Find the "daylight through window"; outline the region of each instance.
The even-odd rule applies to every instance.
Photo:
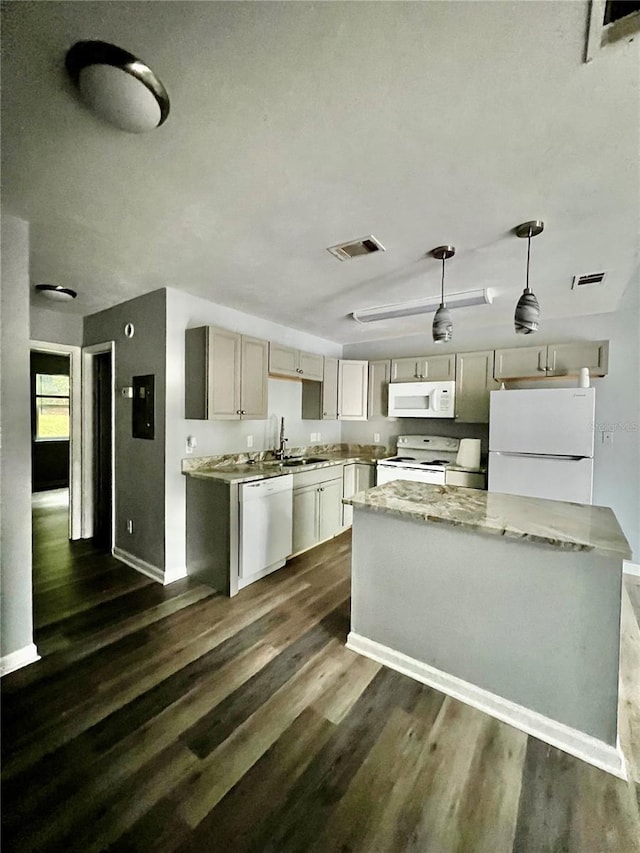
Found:
[[[69,375],[36,374],[36,392],[35,397],[36,419],[36,441],[69,439]]]

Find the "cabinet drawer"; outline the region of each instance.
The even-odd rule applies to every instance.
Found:
[[[296,473],[293,474],[293,488],[295,489],[313,485],[317,485],[331,480],[338,479],[342,482],[343,472],[343,464],[337,464],[329,467]]]

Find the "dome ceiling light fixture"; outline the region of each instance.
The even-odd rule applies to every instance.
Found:
[[[433,340],[438,343],[449,342],[452,338],[453,327],[451,314],[445,303],[444,296],[445,261],[455,255],[455,248],[451,245],[443,245],[432,250],[432,256],[442,261],[441,296],[440,304],[434,316],[432,328]]]
[[[77,292],[72,289],[58,285],[43,283],[35,286],[35,290],[39,292],[43,296],[53,301],[69,302],[77,297]]]
[[[538,331],[540,314],[540,307],[537,299],[529,286],[530,258],[531,238],[541,233],[544,228],[544,222],[537,220],[521,223],[514,229],[518,238],[528,238],[526,278],[526,286],[517,304],[514,317],[515,331],[520,334],[530,334]]]
[[[114,45],[100,41],[78,41],[67,51],[65,63],[68,72],[88,107],[108,122],[123,130],[133,133],[139,133],[154,129],[164,123],[169,113],[170,107],[169,97],[163,85],[150,68],[130,53]]]

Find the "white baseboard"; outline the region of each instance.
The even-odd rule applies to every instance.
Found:
[[[184,578],[188,576],[187,572],[186,567],[178,567],[171,569],[165,569],[164,575],[163,584],[167,585]]]
[[[627,780],[624,758],[620,749],[580,731],[556,721],[417,660],[350,631],[346,644],[348,648],[467,704],[609,773],[621,779]]]
[[[36,645],[32,643],[22,648],[0,658],[0,677],[40,660]]]
[[[626,574],[640,577],[640,564],[634,563],[630,561],[625,560],[623,563],[623,573]]]
[[[167,585],[187,576],[186,568],[185,567],[165,571],[154,565],[147,562],[116,546],[112,548],[113,556],[138,571],[163,585]]]

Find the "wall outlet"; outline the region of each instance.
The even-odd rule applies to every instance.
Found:
[[[380,433],[374,433],[374,443],[379,443],[380,441]]]
[[[197,445],[197,441],[195,436],[188,436],[186,440],[186,454],[192,454],[194,449]]]
[[[128,519],[126,524],[127,528],[127,533],[132,535],[133,531],[133,521],[132,519]]]
[[[602,443],[606,445],[612,445],[614,442],[613,432],[609,431],[602,431]]]
[[[247,435],[246,438],[246,442],[247,448],[252,448],[253,446],[253,435]]]

